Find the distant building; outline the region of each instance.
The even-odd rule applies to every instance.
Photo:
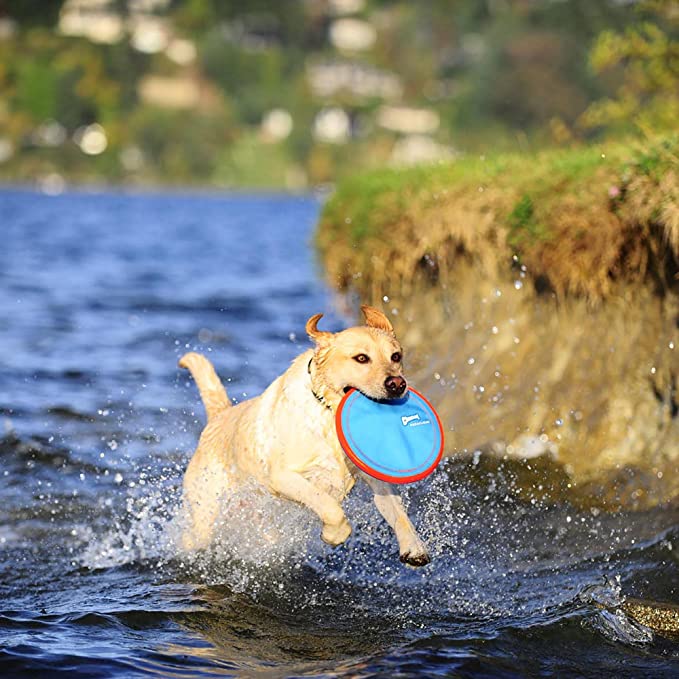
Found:
[[[147,54],[154,54],[166,50],[170,44],[171,34],[170,26],[166,20],[150,15],[144,15],[141,14],[131,17],[130,22],[131,36],[130,43],[134,49]]]
[[[146,75],[139,82],[137,90],[140,98],[144,103],[162,108],[175,109],[196,109],[204,111],[214,111],[219,109],[223,104],[220,92],[211,82],[198,77],[192,73],[187,72],[176,76]]]
[[[405,134],[433,134],[438,130],[440,123],[439,114],[435,111],[430,109],[409,107],[405,106],[383,106],[378,110],[376,120],[378,125],[385,129],[395,132]]]
[[[137,50],[149,53],[157,52],[167,48],[170,38],[170,33],[167,23],[153,13],[166,9],[169,5],[169,0],[127,0],[127,22],[118,10],[118,3],[113,0],[66,0],[61,10],[57,29],[62,35],[84,37],[96,43],[113,44],[121,40],[128,29],[132,34],[131,43]]]
[[[339,16],[361,12],[365,7],[365,0],[328,0],[328,6],[331,13],[337,16]]]
[[[366,21],[354,18],[342,18],[334,21],[330,24],[329,36],[331,44],[337,49],[347,51],[352,51],[356,52],[368,50],[374,46],[377,38],[377,33],[373,25]]]
[[[61,10],[58,26],[58,31],[64,35],[82,37],[97,43],[112,44],[121,40],[124,34],[124,25],[121,16],[115,11],[110,0],[66,0]]]
[[[288,137],[292,131],[293,127],[293,119],[291,114],[286,110],[278,108],[269,111],[264,115],[260,126],[260,130],[263,141],[271,143],[282,141]]]
[[[351,133],[351,121],[349,116],[342,108],[336,107],[322,109],[315,117],[313,127],[313,135],[316,140],[328,143],[339,144],[344,144],[349,140]]]
[[[397,75],[364,64],[347,61],[330,61],[307,65],[307,79],[313,94],[320,98],[328,98],[340,93],[346,93],[358,98],[365,98],[376,97],[387,100],[395,100],[401,96],[403,88],[400,80]]]

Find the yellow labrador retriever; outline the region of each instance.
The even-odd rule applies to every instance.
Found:
[[[204,356],[192,352],[181,357],[179,365],[190,370],[197,384],[207,412],[208,421],[185,475],[183,487],[184,505],[189,513],[182,543],[186,549],[203,549],[210,543],[223,494],[251,477],[273,494],[303,504],[317,514],[322,523],[321,539],[333,546],[341,545],[349,536],[352,530],[340,504],[361,476],[371,487],[378,510],[395,532],[402,562],[415,566],[426,565],[430,560],[426,549],[405,512],[400,498],[388,484],[364,474],[353,465],[342,450],[335,431],[335,412],[345,392],[352,386],[373,399],[399,398],[408,387],[402,373],[402,350],[389,320],[381,311],[369,306],[361,306],[367,325],[334,333],[318,330],[321,313],[307,320],[306,331],[316,346],[295,359],[288,370],[278,378],[258,397],[232,405],[212,365]]]

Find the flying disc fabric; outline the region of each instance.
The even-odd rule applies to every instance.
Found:
[[[356,466],[375,478],[392,483],[410,483],[426,477],[433,471],[441,458],[444,440],[443,431],[439,418],[431,404],[418,392],[410,388],[402,398],[390,400],[372,400],[353,388],[344,396],[336,412],[336,429],[343,450]]]

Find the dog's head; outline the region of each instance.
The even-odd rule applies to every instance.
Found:
[[[317,325],[323,314],[314,315],[307,321],[306,331],[316,346],[314,355],[312,379],[315,392],[336,403],[349,388],[355,388],[372,399],[390,399],[402,397],[408,385],[402,374],[403,349],[395,336],[391,323],[381,311],[363,304],[362,309],[366,322],[365,326],[353,327],[337,333],[318,330]]]

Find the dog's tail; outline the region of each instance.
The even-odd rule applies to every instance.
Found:
[[[196,382],[206,410],[208,421],[232,405],[223,386],[210,361],[202,355],[191,351],[180,358],[178,366],[188,369]]]

